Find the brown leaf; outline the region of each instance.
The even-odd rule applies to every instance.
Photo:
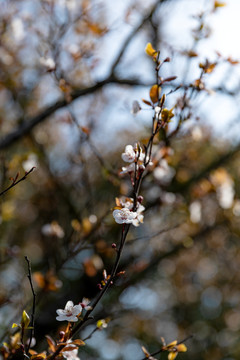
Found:
[[[160,90],[161,90],[159,86],[156,84],[151,87],[149,95],[150,95],[150,100],[151,98],[152,103],[156,103],[158,102],[159,94]]]

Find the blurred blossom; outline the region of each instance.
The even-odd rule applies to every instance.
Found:
[[[134,100],[136,101],[133,101],[132,106],[131,112],[134,116],[135,115],[141,110],[141,107],[138,101]]]
[[[25,35],[24,27],[22,19],[21,19],[17,17],[15,18],[13,18],[12,22],[11,26],[12,24],[13,35],[16,41],[16,42],[20,42],[24,39]]]
[[[36,344],[36,339],[33,337],[31,340],[31,347],[30,345],[31,348],[35,346]],[[29,337],[26,342],[26,345],[29,345],[30,339]]]
[[[89,306],[90,302],[90,300],[84,297],[82,300],[82,302],[80,304],[84,310],[85,309],[87,311],[93,309],[91,308],[93,307]]]
[[[234,200],[234,194],[235,194],[233,181],[229,180],[221,185],[217,188],[217,196],[219,203],[219,204],[223,209],[227,209],[231,208],[232,205]]]
[[[91,224],[95,224],[97,221],[97,216],[93,214],[92,213],[89,217],[89,220]]]
[[[220,168],[211,174],[211,180],[214,185],[216,188],[216,192],[218,201],[220,206],[224,209],[228,209],[232,207],[234,199],[235,192],[234,189],[234,183],[231,177],[227,171],[227,170],[223,168]]]
[[[240,216],[240,200],[236,200],[233,207],[233,214],[236,216]]]
[[[159,165],[154,169],[153,174],[155,178],[165,184],[168,184],[172,179],[175,174],[175,170],[171,167],[170,167],[165,159],[161,159],[163,160],[160,160]]]
[[[59,238],[63,238],[65,234],[64,231],[60,225],[55,221],[53,221],[53,222],[49,224],[45,224],[42,228],[41,230],[43,235],[48,236],[55,236]]]
[[[78,349],[74,348],[73,350],[67,351],[63,351],[62,354],[63,355],[65,359],[70,360],[80,360],[80,358],[78,356]]]
[[[191,131],[192,136],[193,140],[198,141],[202,140],[203,136],[203,132],[201,128],[198,126],[194,126]]]
[[[69,11],[73,11],[77,9],[79,2],[76,0],[67,0],[65,1],[66,5],[66,6]]]
[[[174,193],[168,192],[164,192],[161,194],[161,198],[162,202],[166,203],[167,204],[173,204],[176,200],[176,195]]]
[[[199,223],[201,221],[202,213],[202,206],[200,202],[200,201],[195,200],[197,201],[192,202],[189,207],[190,215],[190,220],[194,223]]]
[[[55,70],[56,65],[54,60],[52,60],[54,59],[50,57],[44,58],[46,57],[40,57],[39,62],[40,60],[40,64],[44,66],[48,71],[52,71]]]
[[[22,165],[24,170],[27,172],[28,171],[34,167],[37,167],[37,156],[34,154],[30,154],[27,159],[28,160],[23,161]]]

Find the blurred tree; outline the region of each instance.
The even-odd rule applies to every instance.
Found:
[[[188,352],[177,356],[187,359],[238,359],[240,352],[238,344],[240,321],[238,255],[240,203],[239,160],[240,145],[218,137],[201,121],[199,108],[206,103],[213,93],[232,98],[239,92],[239,86],[225,84],[238,61],[217,53],[212,60],[201,57],[200,46],[209,36],[211,19],[223,4],[212,0],[195,17],[195,27],[192,32],[192,45],[180,50],[173,47],[163,36],[163,30],[176,6],[176,1],[135,1],[117,2],[77,0],[5,1],[1,3],[0,26],[1,35],[0,62],[1,190],[10,189],[1,195],[1,217],[0,264],[2,284],[0,290],[1,339],[9,343],[11,323],[20,323],[23,308],[31,314],[32,294],[27,275],[28,271],[24,256],[31,260],[33,283],[36,293],[35,331],[36,351],[46,350],[46,334],[57,337],[63,326],[56,322],[56,309],[62,309],[69,299],[78,304],[85,297],[91,299],[98,296],[103,270],[111,274],[116,252],[112,243],[119,243],[121,225],[115,224],[112,214],[115,196],[131,196],[131,183],[128,176],[119,175],[122,161],[119,155],[127,143],[133,144],[137,141],[146,146],[159,100],[165,93],[166,99],[161,114],[162,127],[152,146],[153,163],[143,179],[141,194],[144,199],[145,213],[144,224],[130,229],[118,270],[125,271],[102,299],[94,311],[94,319],[86,323],[80,333],[81,339],[86,339],[86,345],[79,350],[80,359],[140,359],[161,348],[161,336],[170,341],[194,336],[187,342]],[[153,61],[142,51],[149,40],[156,49],[161,49],[161,77],[157,79]],[[131,101],[145,97],[144,102],[134,102],[131,115]],[[147,47],[147,53],[154,58],[154,51]],[[210,108],[207,115],[214,117],[214,109]],[[104,318],[110,323],[95,322]],[[144,354],[141,350],[141,345],[147,349]],[[12,343],[20,340],[12,337]]]

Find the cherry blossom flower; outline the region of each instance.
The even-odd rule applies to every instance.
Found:
[[[80,360],[80,358],[78,356],[78,349],[74,348],[73,350],[67,351],[63,351],[62,354],[63,355],[65,359],[70,360]]]
[[[125,151],[126,152],[122,153],[122,157],[123,161],[131,163],[134,161],[135,161],[136,155],[136,154],[132,145],[128,145],[125,147]]]
[[[78,317],[77,317],[82,311],[82,306],[79,304],[74,306],[74,305],[72,301],[68,301],[66,305],[64,310],[60,309],[56,310],[56,311],[58,315],[56,318],[56,320],[61,321],[65,321],[74,322],[78,321]]]
[[[164,184],[168,184],[172,179],[175,174],[175,169],[168,165],[167,161],[165,159],[161,159],[159,163],[159,166],[155,168],[153,172],[153,176],[162,183]]]
[[[39,62],[40,60],[40,64],[44,66],[45,67],[46,67],[47,71],[50,71],[48,72],[55,70],[56,66],[55,62],[54,62],[53,58],[49,57],[45,58],[46,57],[40,57]]]
[[[47,224],[43,225],[42,229],[41,230],[43,235],[51,237],[52,236],[58,237],[59,238],[63,238],[65,234],[63,229],[62,228],[56,221],[52,221],[51,224]]]
[[[80,304],[82,308],[83,309],[87,311],[93,309],[91,308],[93,307],[89,306],[90,300],[84,297],[82,300],[82,302],[80,302]]]
[[[126,208],[121,208],[123,209],[117,209],[113,211],[113,216],[116,222],[120,224],[127,223],[125,224],[129,224],[132,223],[135,218],[136,220],[137,214],[136,212],[133,212]]]
[[[137,214],[136,218],[132,221],[132,224],[137,227],[138,225],[139,227],[140,223],[143,223],[144,217],[145,216],[141,213],[145,210],[145,207],[138,202],[137,205]]]
[[[135,163],[131,163],[130,165],[126,167],[122,167],[122,172],[121,170],[120,175],[123,175],[128,173],[130,174],[134,172],[136,168],[137,171],[138,169],[138,165],[135,166]]]
[[[113,215],[115,219],[116,222],[120,224],[124,223],[128,223],[128,224],[132,223],[135,226],[139,226],[139,224],[143,222],[144,217],[142,213],[145,209],[143,205],[138,201],[136,207],[136,211],[132,211],[134,203],[134,202],[133,198],[125,197],[121,197],[123,198],[117,198],[116,200],[116,204],[122,209],[117,209],[113,211]]]

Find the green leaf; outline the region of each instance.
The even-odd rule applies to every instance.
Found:
[[[13,323],[12,326],[12,328],[20,327],[21,329],[21,325],[16,323]]]
[[[24,310],[22,314],[22,318],[21,323],[22,328],[28,328],[28,326],[30,322],[30,318],[26,311]]]

